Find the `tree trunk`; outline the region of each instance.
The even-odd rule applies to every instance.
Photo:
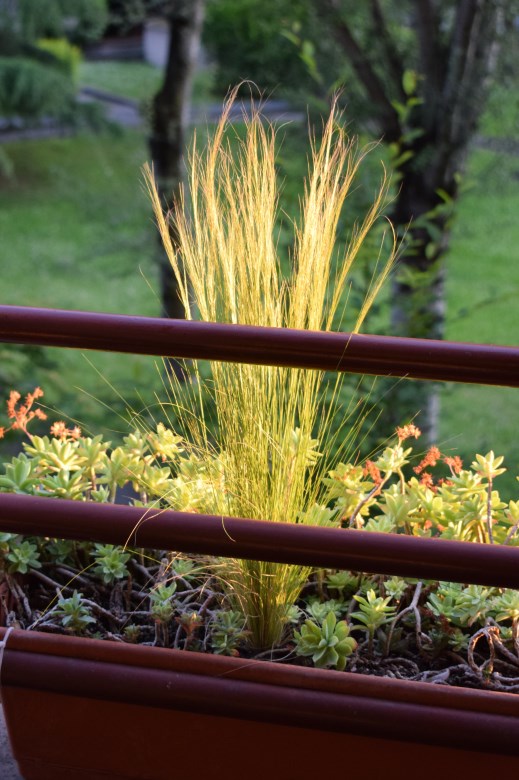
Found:
[[[350,61],[369,98],[373,118],[377,121],[382,135],[396,152],[399,190],[391,217],[399,235],[404,237],[404,248],[392,287],[392,334],[418,338],[440,339],[444,337],[445,306],[444,301],[445,267],[444,261],[449,241],[449,226],[458,194],[458,182],[464,166],[466,152],[481,113],[489,74],[495,59],[499,36],[499,19],[504,18],[507,3],[503,0],[460,0],[452,5],[450,16],[434,0],[415,0],[406,33],[414,35],[416,59],[403,57],[388,23],[391,4],[370,0],[372,48],[361,40],[350,25],[347,0],[313,0],[314,7]],[[430,441],[436,438],[439,404],[438,390],[431,383],[403,381],[389,395],[393,424],[401,424],[414,417]],[[416,68],[419,74],[415,85],[405,86],[405,75],[414,73]]]
[[[425,173],[419,169],[404,173],[391,218],[401,233],[405,233],[404,241],[405,249],[392,281],[391,316],[391,334],[414,338],[442,340],[445,334],[445,290],[446,270],[445,259],[450,237],[449,225],[457,192],[456,180],[452,180],[446,188],[441,188],[444,198],[429,187]],[[401,425],[412,420],[421,428],[428,442],[433,443],[437,437],[439,406],[438,387],[433,384],[410,380],[404,380],[395,387],[390,396],[391,406],[395,410],[391,421],[393,425]]]
[[[149,143],[158,189],[165,208],[169,209],[174,201],[178,199],[183,179],[184,164],[183,160],[189,116],[193,78],[197,61],[201,35],[205,0],[175,0],[169,6],[165,15],[169,25],[170,37],[168,56],[163,83],[153,102]],[[161,246],[159,260],[161,291],[162,316],[183,319],[184,313],[173,274],[166,256]],[[175,226],[171,226],[174,245],[176,243]]]

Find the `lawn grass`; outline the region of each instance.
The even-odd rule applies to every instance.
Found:
[[[79,86],[96,88],[109,93],[140,102],[150,101],[159,89],[163,78],[162,70],[144,62],[137,62],[84,61],[80,63],[79,74]],[[193,85],[193,103],[198,103],[211,100],[211,90],[213,82],[213,71],[209,66],[196,72]]]
[[[485,113],[480,124],[480,131],[483,135],[495,137],[517,139],[519,134],[519,86],[514,78],[510,83],[499,83],[494,85],[490,93]]]
[[[461,199],[448,258],[447,305],[447,322],[446,337],[451,340],[519,346],[519,308],[516,304],[519,293],[519,224],[517,217],[519,210],[519,157],[475,149],[471,155],[466,178],[469,188]],[[507,492],[519,493],[514,477],[519,473],[519,455],[517,393],[515,389],[462,385],[447,385],[443,387],[440,439],[456,449],[467,460],[476,452],[485,453],[492,449],[498,454],[505,454],[509,472],[498,480],[506,486]]]
[[[127,132],[117,137],[91,136],[11,143],[6,146],[15,171],[13,179],[2,181],[0,192],[0,262],[2,270],[2,304],[76,309],[142,315],[158,315],[157,276],[153,260],[155,236],[146,198],[140,186],[140,167],[148,156],[141,135]],[[123,408],[97,373],[78,352],[70,350],[48,350],[44,353],[54,366],[40,373],[35,367],[30,376],[20,377],[24,388],[36,384],[44,385],[47,402],[92,427],[99,425],[117,426],[119,420],[89,395],[99,397],[120,412]],[[158,379],[153,359],[139,356],[90,353],[89,358],[105,378],[130,399],[135,396],[135,386],[150,387]],[[11,388],[1,387],[1,397]]]

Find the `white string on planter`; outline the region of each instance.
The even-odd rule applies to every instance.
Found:
[[[2,690],[2,668],[4,652],[5,648],[6,648],[8,639],[12,631],[14,630],[13,627],[9,627],[6,632],[2,641],[0,641],[0,703],[2,698],[1,694]]]

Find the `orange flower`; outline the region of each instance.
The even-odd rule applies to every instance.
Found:
[[[378,485],[382,483],[382,478],[381,473],[379,469],[373,461],[367,460],[364,466],[363,471],[364,477],[369,475],[375,484]]]
[[[420,484],[426,487],[427,488],[434,490],[435,489],[433,477],[429,472],[422,472],[420,480]]]
[[[37,418],[41,420],[45,420],[47,416],[42,410],[38,408],[33,410],[32,407],[36,399],[43,396],[43,392],[38,386],[32,393],[28,393],[24,403],[17,409],[17,405],[20,400],[21,396],[19,392],[14,390],[11,391],[7,403],[7,412],[8,418],[14,420],[8,430],[14,430],[19,429],[28,434],[27,427],[32,419]],[[2,429],[5,435],[6,430]]]
[[[50,431],[51,435],[61,440],[64,440],[68,437],[75,440],[79,439],[81,435],[81,430],[77,425],[72,429],[67,428],[64,421],[57,421],[51,426]]]
[[[413,437],[417,439],[421,434],[421,430],[415,425],[413,423],[400,427],[396,427],[396,433],[400,443],[406,439]]]
[[[55,421],[50,428],[50,434],[56,438],[63,439],[66,437],[66,424],[62,421]]]
[[[16,417],[16,412],[15,408],[17,404],[21,397],[20,393],[16,391],[12,390],[10,393],[9,398],[7,402],[7,407],[8,417],[12,419],[12,418]]]
[[[441,457],[441,453],[437,446],[432,446],[428,451],[420,463],[414,469],[415,474],[421,474],[426,467],[430,466],[434,467],[437,463],[437,462]]]
[[[447,456],[443,459],[445,463],[450,469],[452,474],[459,474],[463,467],[463,462],[459,456]]]

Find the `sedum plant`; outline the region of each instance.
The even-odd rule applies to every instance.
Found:
[[[239,655],[238,647],[247,636],[244,625],[244,618],[241,612],[230,610],[221,610],[216,613],[211,634],[212,647],[214,654],[229,655],[234,656]]]
[[[76,634],[82,634],[89,625],[95,622],[95,618],[91,615],[89,607],[83,603],[83,596],[75,590],[70,598],[60,598],[54,612],[55,615],[59,620],[62,626],[70,632]]]
[[[301,628],[301,632],[295,631],[294,635],[296,643],[296,654],[305,657],[311,656],[314,664],[317,668],[333,667],[340,671],[344,670],[348,656],[353,652],[357,644],[355,640],[349,636],[350,628],[345,620],[337,621],[334,611],[329,611],[326,618],[320,624],[307,619]]]
[[[356,594],[352,597],[358,602],[359,610],[352,613],[352,618],[354,618],[366,628],[368,639],[368,649],[371,654],[373,647],[373,641],[376,630],[386,623],[390,622],[394,616],[396,611],[395,607],[389,605],[392,599],[391,596],[385,598],[376,595],[376,591],[372,588],[367,592],[366,597]]]

